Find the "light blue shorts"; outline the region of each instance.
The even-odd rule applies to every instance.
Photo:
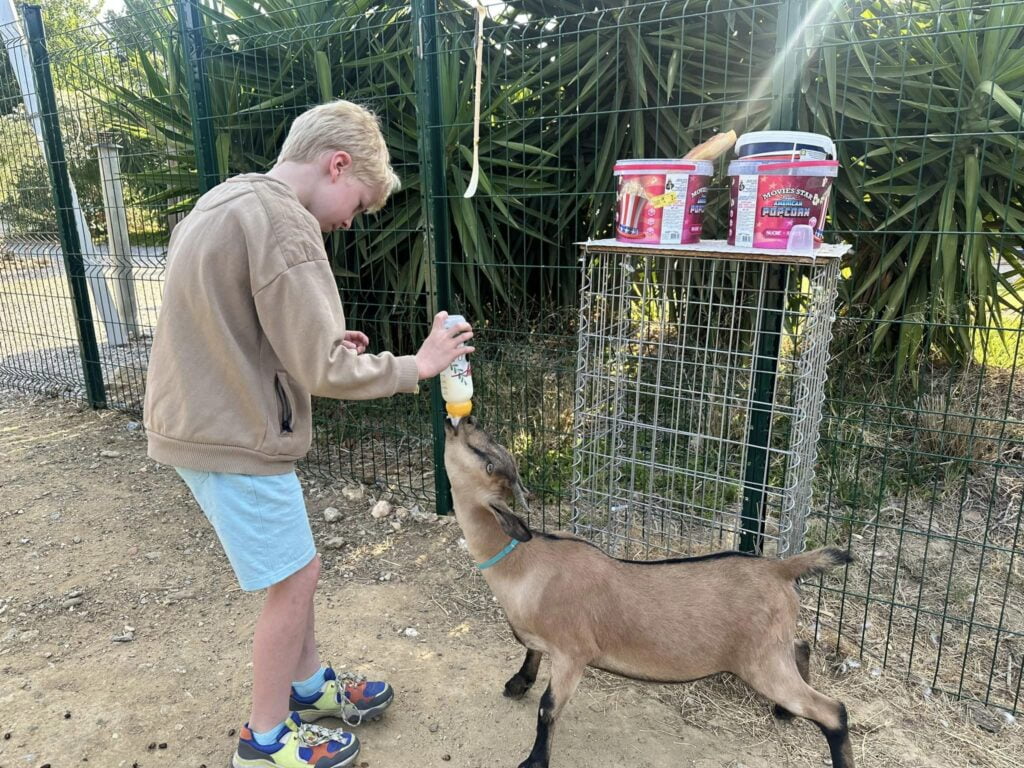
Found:
[[[194,497],[214,528],[243,590],[254,591],[266,588],[285,579],[309,563],[317,555],[300,484],[295,472],[279,475],[259,476],[199,471],[175,467],[178,473],[188,485]]]

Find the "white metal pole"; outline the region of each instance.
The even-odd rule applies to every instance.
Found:
[[[119,147],[108,133],[100,134],[97,149],[108,237],[108,246],[114,266],[114,296],[117,310],[125,325],[125,329],[131,338],[138,338],[139,334],[128,225],[123,192],[119,154]]]

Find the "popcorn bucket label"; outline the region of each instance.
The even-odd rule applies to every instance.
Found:
[[[661,173],[621,174],[619,178],[616,207],[616,239],[648,244],[679,244],[699,241],[706,202],[708,177],[688,172],[667,172]]]
[[[788,246],[790,229],[797,224],[809,225],[813,228],[816,245],[821,243],[831,187],[831,178],[814,176],[740,175],[733,177],[732,186],[729,243],[746,247],[784,249]]]

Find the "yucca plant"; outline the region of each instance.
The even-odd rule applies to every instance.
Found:
[[[838,138],[842,165],[835,208],[835,228],[853,236],[856,247],[841,297],[849,310],[873,322],[873,332],[853,348],[893,363],[896,374],[908,373],[914,381],[933,344],[947,360],[961,365],[972,356],[975,329],[1002,326],[1001,312],[1020,307],[1021,247],[1024,243],[1024,173],[1021,162],[1024,91],[1024,3],[1014,2],[978,5],[967,0],[874,1],[836,4],[834,19],[813,51],[818,63],[805,83],[804,125]]]
[[[508,4],[501,16],[488,22],[485,31],[480,194],[471,202],[460,197],[470,174],[473,10],[457,0],[439,3],[441,95],[452,228],[453,277],[462,300],[477,314],[498,312],[553,294],[571,302],[575,289],[575,239],[608,233],[612,216],[612,166],[620,156],[678,156],[713,130],[750,119],[742,94],[751,75],[769,55],[755,38],[771,21],[751,2],[738,2],[730,13],[689,15],[685,1],[666,3],[657,25],[646,23],[644,7],[616,7],[607,15],[596,15],[565,3],[525,2]],[[287,124],[304,106],[338,96],[362,101],[381,110],[390,147],[406,188],[360,238],[336,238],[337,272],[342,279],[371,274],[394,294],[421,296],[433,271],[423,248],[412,31],[407,3],[356,0],[302,4],[230,0],[204,7],[211,89],[220,175],[265,168],[274,157]],[[136,34],[120,34],[144,75],[143,83],[108,83],[107,105],[125,131],[141,131],[161,137],[175,155],[162,197],[186,209],[195,196],[194,155],[183,62],[172,9],[126,0]]]
[[[376,220],[368,222],[369,234],[355,238],[334,238],[337,272],[342,279],[373,274],[378,288],[405,296],[422,296],[433,268],[425,254],[419,176],[412,26],[408,3],[360,1],[293,3],[228,0],[203,7],[208,54],[205,61],[216,128],[219,175],[265,169],[273,161],[290,120],[309,105],[341,97],[368,104],[379,112],[404,189]],[[539,263],[531,276],[516,272],[515,256],[525,250],[527,241],[543,242],[558,219],[527,201],[529,195],[553,190],[558,157],[534,143],[544,126],[518,123],[531,90],[504,76],[505,53],[493,44],[486,47],[481,189],[489,205],[475,205],[461,198],[470,173],[473,9],[454,1],[444,5],[439,21],[444,41],[439,62],[444,123],[448,127],[446,167],[455,235],[453,276],[464,301],[480,313],[488,302],[515,305],[544,278]],[[139,0],[126,0],[135,34],[120,34],[144,75],[143,83],[107,83],[106,103],[122,131],[144,131],[161,137],[174,153],[175,169],[166,174],[163,197],[186,209],[193,201],[197,187],[184,65],[172,8],[155,8]],[[395,307],[380,308],[393,319]]]

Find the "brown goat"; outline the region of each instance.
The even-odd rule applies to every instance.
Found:
[[[518,768],[545,768],[549,765],[552,731],[560,712],[572,696],[587,665],[633,679],[656,682],[687,682],[724,672],[733,673],[774,703],[777,717],[801,716],[816,723],[827,739],[834,768],[854,768],[845,706],[815,690],[807,683],[809,646],[794,639],[799,605],[795,581],[852,559],[840,549],[821,549],[778,561],[728,551],[702,557],[649,561],[625,561],[612,558],[588,542],[565,534],[546,534],[533,531],[506,504],[512,494],[525,506],[524,489],[513,457],[468,418],[456,425],[446,422],[445,464],[451,483],[455,512],[470,552],[504,611],[517,639],[528,649],[522,667],[505,685],[505,696],[521,698],[535,681],[543,652],[551,656],[551,680],[540,700],[536,739],[531,753]]]

